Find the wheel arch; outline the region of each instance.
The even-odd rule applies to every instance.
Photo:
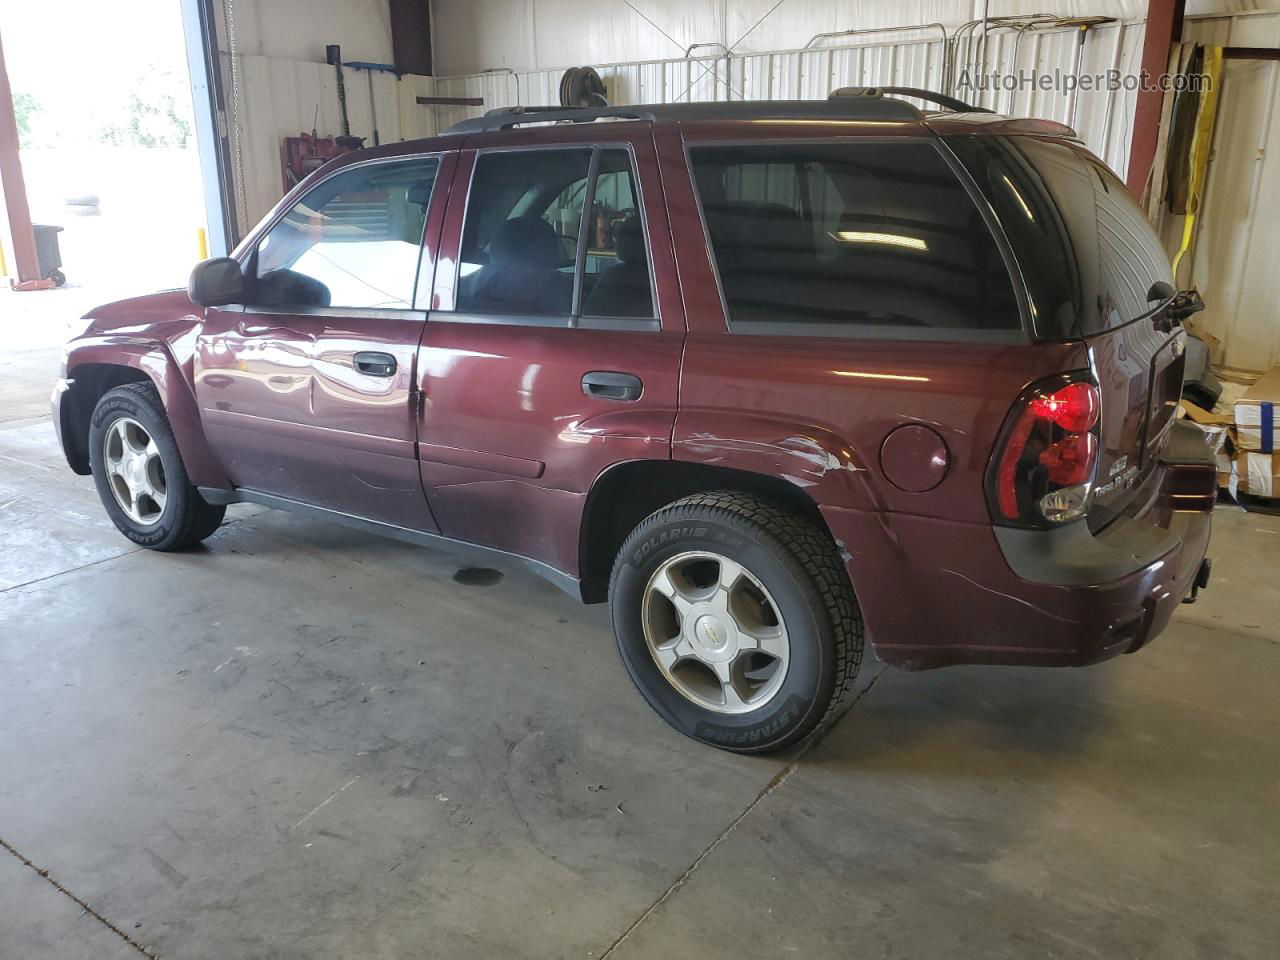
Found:
[[[834,541],[834,537],[815,500],[799,485],[780,477],[728,467],[678,460],[636,460],[614,464],[599,475],[588,493],[583,512],[579,540],[579,572],[583,601],[589,604],[607,601],[609,577],[616,554],[629,533],[649,514],[673,501],[689,495],[716,490],[733,490],[752,494],[793,509]]]
[[[67,388],[58,407],[59,429],[65,454],[73,471],[86,476],[89,472],[88,443],[89,423],[96,405],[105,393],[120,385],[137,382],[151,382],[160,397],[185,466],[194,485],[229,489],[230,483],[220,462],[208,444],[189,379],[165,345],[157,343],[125,343],[96,341],[72,343],[66,361]]]
[[[70,466],[76,474],[87,475],[91,473],[88,446],[89,423],[94,409],[103,395],[115,387],[134,382],[152,382],[150,377],[139,368],[125,364],[93,362],[80,364],[68,373],[69,385],[64,394],[58,412],[63,451]]]

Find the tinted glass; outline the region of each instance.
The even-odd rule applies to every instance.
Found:
[[[591,156],[590,149],[496,152],[478,156],[467,209],[463,238],[457,310],[464,312],[527,315],[569,315],[572,309],[575,267]]]
[[[329,178],[305,195],[260,242],[257,249],[257,280],[252,301],[265,306],[325,306],[359,308],[411,308],[424,224],[439,161],[432,158],[361,166]]]
[[[594,193],[584,265],[582,315],[592,317],[616,317],[649,318],[654,316],[647,251],[629,155],[624,150],[601,150]]]
[[[1173,281],[1168,258],[1151,225],[1125,186],[1103,163],[1078,147],[1061,142],[1028,138],[963,137],[948,141],[989,198],[1001,221],[1027,283],[1036,335],[1049,338],[1089,335],[1131,321],[1152,309],[1145,296],[1155,280]]]
[[[580,313],[589,316],[649,317],[653,315],[646,253],[629,154],[621,149],[600,150],[595,185],[589,185],[592,150],[586,149],[497,152],[478,157],[464,228],[458,299],[459,311],[485,314],[567,316],[574,312],[575,279],[579,280]]]
[[[924,141],[850,142],[697,147],[689,151],[732,327],[749,330],[753,325],[790,325],[794,332],[815,334],[848,325],[966,330],[1014,330],[1022,323],[1006,265],[981,214],[936,147]]]

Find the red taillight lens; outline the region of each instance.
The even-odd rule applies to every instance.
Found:
[[[1074,519],[1085,512],[1097,457],[1100,404],[1098,389],[1090,382],[1065,376],[1027,391],[1016,403],[989,478],[994,512],[999,522],[1036,526]]]
[[[1062,429],[1071,433],[1083,433],[1092,429],[1098,420],[1100,404],[1096,387],[1089,383],[1075,382],[1063,387],[1049,394],[1036,395],[1032,401],[1032,405],[1038,417],[1049,420]]]
[[[1096,439],[1092,433],[1073,434],[1055,442],[1040,454],[1038,462],[1047,468],[1047,477],[1052,484],[1063,486],[1081,484],[1090,479],[1096,451]]]

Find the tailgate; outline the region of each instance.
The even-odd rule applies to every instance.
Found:
[[[1027,290],[1033,338],[1043,342],[1082,341],[1088,348],[1092,372],[1098,383],[1101,400],[1099,454],[1087,523],[1095,531],[1105,525],[1130,503],[1153,466],[1175,416],[1181,389],[1185,335],[1170,324],[1156,282],[1172,288],[1173,277],[1165,250],[1142,209],[1116,175],[1077,143],[1044,137],[998,137],[948,138],[993,206],[1008,237]]]
[[[1155,465],[1175,419],[1184,368],[1185,334],[1181,330],[1171,333],[1160,329],[1159,319],[1144,318],[1088,339],[1094,374],[1098,381],[1102,401],[1100,448],[1089,525],[1098,530],[1124,509]]]

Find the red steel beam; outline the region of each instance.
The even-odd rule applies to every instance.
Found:
[[[1127,185],[1135,197],[1141,198],[1155,157],[1159,134],[1159,125],[1164,95],[1159,89],[1139,89],[1136,101],[1127,178]],[[1185,0],[1148,0],[1148,5],[1141,67],[1149,85],[1154,86],[1156,79],[1166,73],[1171,45],[1181,40]]]
[[[18,133],[12,94],[5,65],[2,42],[0,42],[0,203],[5,215],[0,220],[0,240],[3,244],[11,279],[19,283],[40,281],[38,258],[19,153]]]

